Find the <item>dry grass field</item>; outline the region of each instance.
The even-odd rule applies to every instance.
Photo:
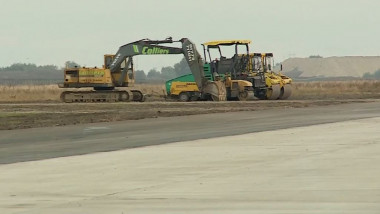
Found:
[[[342,81],[320,82],[299,82],[293,83],[293,93],[289,100],[303,100],[326,99],[357,99],[380,98],[380,81],[362,80],[364,81]],[[3,103],[38,102],[59,102],[59,95],[65,89],[61,89],[56,85],[18,85],[12,86],[0,85],[0,102]],[[147,101],[164,101],[165,91],[165,86],[162,84],[139,84],[134,87],[128,89],[137,89],[141,90],[148,95]]]
[[[60,90],[57,85],[16,85],[14,86],[0,85],[0,102],[29,102],[52,101],[58,101],[59,99]]]
[[[356,80],[354,81],[343,81],[309,82],[299,82],[293,84],[293,95],[289,98],[295,100],[326,99],[364,99],[373,98],[377,99],[380,98],[380,80]]]

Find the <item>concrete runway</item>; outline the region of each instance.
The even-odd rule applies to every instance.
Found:
[[[288,128],[343,121],[380,116],[380,101],[366,103],[358,103],[319,107],[274,109],[270,110],[214,114],[135,120],[111,123],[103,123],[83,125],[6,131],[0,131],[0,164],[4,164],[43,159],[118,150],[123,149],[162,144],[174,142],[235,135]]]
[[[346,118],[340,117],[344,122],[331,123],[283,129],[268,131],[239,135],[205,139],[109,152],[0,165],[0,213],[32,214],[49,213],[63,214],[144,213],[265,213],[319,213],[323,214],[340,213],[380,213],[380,134],[379,129],[380,117],[375,117],[357,120],[349,120],[353,115],[346,114]],[[308,115],[303,121],[309,121],[317,116]],[[325,115],[335,119],[339,113]],[[298,109],[306,113],[308,109]],[[234,127],[237,123],[227,123]],[[74,141],[79,144],[83,141]],[[99,129],[86,129],[93,131]],[[351,109],[352,113],[357,110]]]

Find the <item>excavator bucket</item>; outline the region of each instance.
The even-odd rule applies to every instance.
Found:
[[[215,82],[210,82],[204,87],[203,92],[203,93],[210,94],[212,98],[213,101],[226,101],[227,94],[226,92],[226,88],[224,83],[219,81],[213,81]]]

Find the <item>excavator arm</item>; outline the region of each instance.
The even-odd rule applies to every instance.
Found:
[[[186,38],[181,39],[183,53],[193,75],[198,87],[202,94],[211,95],[212,100],[217,101],[225,101],[227,97],[226,86],[225,88],[225,83],[219,80],[215,81],[209,81],[205,76],[203,68],[204,62],[201,57],[195,46],[190,40]]]

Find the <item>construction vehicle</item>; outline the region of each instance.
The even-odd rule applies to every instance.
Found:
[[[166,81],[165,85],[168,98],[169,97],[171,97],[178,100],[183,102],[199,100],[201,96],[200,92],[195,82],[194,77],[192,74],[188,74]]]
[[[104,55],[104,68],[88,68],[82,67],[66,68],[64,71],[64,82],[58,85],[62,88],[92,88],[95,90],[87,91],[64,91],[61,95],[61,100],[65,102],[100,102],[137,101],[144,101],[144,96],[140,90],[124,90],[114,89],[117,87],[129,87],[134,85],[134,73],[133,56],[140,55],[175,54],[183,54],[189,66],[202,98],[207,99],[211,99],[216,101],[225,100],[226,94],[226,89],[224,85],[221,81],[211,81],[206,78],[203,69],[203,61],[194,44],[188,38],[183,38],[177,41],[173,41],[171,37],[164,40],[154,40],[144,39],[121,46],[115,55]],[[179,42],[183,45],[179,48],[175,47],[162,46],[161,44],[170,44],[175,42]]]
[[[254,96],[260,99],[268,99],[272,100],[281,99],[286,99],[291,95],[292,89],[291,85],[292,79],[284,75],[280,71],[278,74],[273,71],[274,66],[273,57],[273,53],[249,53],[249,48],[250,40],[225,40],[221,41],[212,41],[203,44],[205,59],[206,57],[206,50],[209,55],[210,63],[205,63],[205,74],[208,71],[215,72],[226,80],[239,81],[240,83],[244,80],[251,82],[254,94]],[[192,96],[196,96],[196,92],[191,81],[191,75],[187,76],[183,76],[167,81],[166,85],[168,95],[173,96],[178,96],[179,100],[181,100],[179,94],[186,92]],[[235,45],[235,55],[231,58],[224,57],[221,52],[221,46],[231,46]],[[221,57],[211,61],[210,49],[217,49]],[[240,45],[246,48],[247,52],[244,54],[238,54],[238,47]],[[226,81],[227,94],[229,94],[229,81]],[[238,100],[245,100],[242,95]]]
[[[266,86],[261,83],[263,78],[259,76],[251,77],[251,79],[243,78],[243,76],[246,76],[248,71],[249,65],[249,44],[252,42],[249,40],[219,40],[207,42],[202,44],[203,48],[204,56],[205,60],[204,69],[209,70],[212,75],[217,79],[222,80],[225,84],[227,92],[227,100],[238,100],[242,101],[254,98],[255,89],[260,87],[261,84],[264,88]],[[226,57],[222,51],[222,47],[226,46],[234,46],[234,54],[230,57]],[[212,56],[211,52],[212,50],[215,51],[215,50],[219,53],[219,57]],[[240,54],[238,48],[242,46],[245,50],[245,54]]]
[[[242,101],[254,98],[253,85],[250,81],[235,78],[248,71],[249,51],[248,45],[251,41],[247,40],[220,40],[218,41],[213,41],[202,44],[204,53],[204,57],[206,60],[203,67],[205,76],[207,78],[211,81],[216,81],[218,80],[224,82],[226,90],[226,100],[238,100]],[[192,75],[190,74],[168,80],[166,84],[167,95],[176,98],[180,101],[196,100],[200,99],[197,87],[193,83],[194,81]],[[222,54],[220,46],[231,46],[235,44],[235,53],[232,57],[228,58]],[[243,45],[247,52],[243,61],[241,56],[238,52],[238,46]],[[219,57],[213,58],[210,53],[213,49],[219,51]],[[265,88],[265,83],[263,85]]]
[[[281,73],[282,69],[282,65],[279,73],[278,74],[274,72],[274,68],[273,53],[252,53],[248,56],[250,56],[250,72],[254,74],[257,73],[264,73],[265,77],[265,81],[267,89],[265,94],[261,94],[257,96],[260,99],[267,99],[271,100],[282,99],[286,99],[291,96],[292,91],[292,87],[291,85],[292,79],[286,76]]]
[[[237,81],[241,92],[242,87],[249,88],[249,89],[240,94],[239,100],[253,99],[253,95],[257,97],[266,94],[266,86],[264,73],[260,71],[258,72],[250,72],[250,58],[249,45],[251,42],[251,40],[215,40],[217,41],[212,41],[202,44],[204,52],[205,58],[208,54],[209,63],[206,62],[205,66],[209,65],[212,73],[217,73],[224,79],[226,83],[226,88],[229,84],[229,82],[236,85]],[[226,46],[234,46],[234,53],[232,57],[228,58],[224,56],[221,49]],[[210,52],[212,50],[217,50],[219,53],[219,58],[213,59]],[[240,48],[245,49],[245,53],[239,53]],[[240,97],[246,97],[246,99],[240,99]],[[227,93],[228,95],[228,88]]]
[[[200,100],[202,99],[201,94],[198,88],[193,75],[192,74],[188,74],[166,81],[165,85],[166,87],[167,96],[176,99],[183,102]],[[211,73],[210,69],[208,69],[208,66],[203,66],[205,78],[210,81],[214,81],[214,77]]]
[[[133,62],[129,68],[125,66],[127,61],[123,62],[121,67],[116,71],[112,73],[109,66],[116,56],[109,54],[104,56],[104,63],[103,68],[92,68],[76,66],[72,67],[67,67],[64,71],[64,83],[58,85],[61,88],[92,88],[95,90],[87,91],[66,91],[62,92],[60,97],[62,102],[107,102],[130,101],[138,101],[143,102],[145,98],[142,92],[138,90],[121,90],[115,89],[116,86],[121,87],[130,87],[134,85],[135,79],[134,77]],[[125,68],[125,77],[123,78],[121,74]],[[122,79],[121,83],[114,81]]]
[[[265,77],[263,73],[258,73],[255,75],[249,72],[250,65],[249,62],[249,48],[250,40],[220,40],[216,41],[212,41],[202,44],[203,47],[204,57],[206,61],[204,65],[204,72],[206,76],[212,78],[211,81],[220,80],[224,82],[227,94],[227,100],[238,100],[242,101],[252,99],[257,94],[261,95],[266,93]],[[196,100],[197,92],[192,83],[191,75],[184,75],[184,76],[173,79],[166,82],[167,94],[170,96],[178,97],[179,101],[184,101],[182,94],[186,94],[191,99]],[[232,57],[226,57],[221,49],[225,46],[234,46],[234,53]],[[216,50],[220,55],[214,59],[211,52]],[[239,53],[239,47],[242,46],[246,53],[242,54]]]
[[[245,80],[251,82],[254,94],[256,98],[273,100],[280,99],[286,99],[291,95],[292,89],[291,85],[292,79],[282,74],[281,72],[277,74],[273,70],[274,66],[273,53],[249,53],[249,48],[250,40],[224,40],[222,41],[212,41],[203,44],[204,49],[204,53],[206,56],[206,48],[209,56],[212,72],[216,72],[221,75],[227,75],[226,81],[227,83],[230,77],[232,81],[241,80],[239,81]],[[226,58],[222,56],[221,49],[222,46],[231,46],[235,45],[235,55],[231,58]],[[220,54],[220,59],[211,60],[210,49],[212,48],[217,49]],[[245,46],[246,50],[246,54],[238,54],[238,46]],[[226,84],[228,95],[228,84]]]

